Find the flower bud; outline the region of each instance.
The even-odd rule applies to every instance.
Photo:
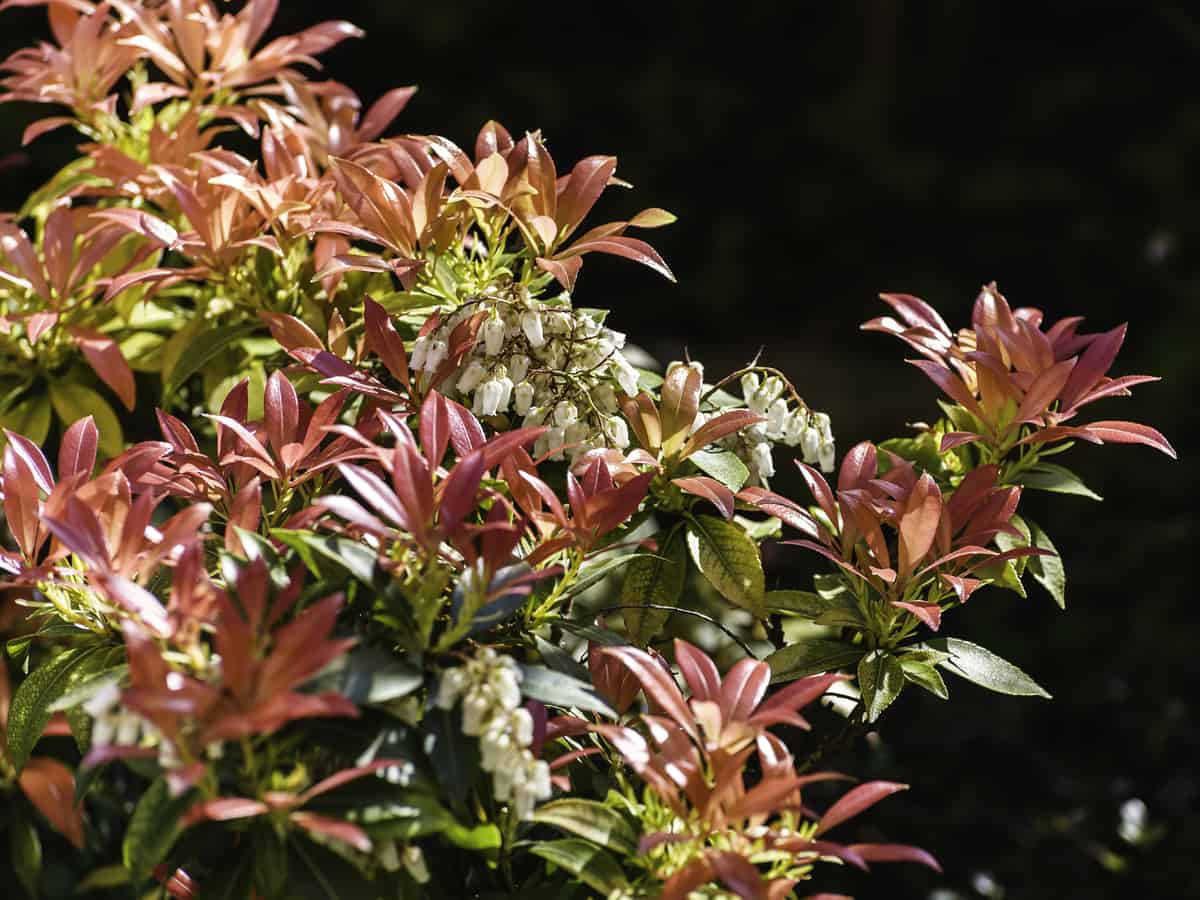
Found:
[[[528,310],[523,315],[521,321],[521,327],[531,347],[540,348],[546,343],[540,314],[535,310]]]
[[[514,387],[514,394],[515,410],[517,414],[524,417],[529,413],[532,405],[534,394],[534,388],[528,381],[522,381]]]
[[[804,428],[801,437],[801,449],[804,462],[810,465],[814,464],[818,462],[821,443],[821,437],[820,432],[816,428],[809,425]]]
[[[511,357],[508,362],[508,367],[509,375],[515,383],[524,381],[528,373],[530,366],[530,359],[526,356],[522,354],[516,354]]]
[[[835,446],[833,441],[826,441],[821,444],[819,451],[819,463],[821,471],[825,473],[829,473],[833,471],[835,466]]]
[[[624,450],[629,446],[630,441],[627,423],[622,417],[614,415],[608,417],[605,421],[605,429],[608,439],[612,445],[619,449]]]
[[[762,479],[773,477],[775,473],[775,469],[771,452],[771,445],[766,442],[755,444],[751,452],[751,461],[758,476]]]
[[[556,425],[564,428],[574,423],[578,420],[578,412],[576,406],[572,403],[568,401],[560,401],[556,406],[554,410],[554,420]]]
[[[435,372],[445,359],[448,353],[448,346],[445,341],[438,339],[430,342],[422,371],[431,372]]]
[[[505,327],[503,321],[497,316],[492,316],[485,321],[481,329],[481,335],[485,348],[486,355],[490,357],[498,355],[502,351],[505,334]]]
[[[623,355],[616,355],[614,359],[614,377],[622,390],[628,397],[635,397],[638,393],[638,374],[632,365]]]
[[[772,439],[782,436],[788,411],[787,401],[781,397],[773,401],[767,411],[767,421],[766,425],[767,433]]]
[[[458,380],[457,385],[457,389],[460,393],[467,394],[473,391],[482,380],[486,373],[485,367],[479,361],[472,361],[466,368]]]

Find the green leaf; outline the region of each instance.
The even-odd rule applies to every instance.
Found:
[[[424,676],[420,669],[382,648],[375,646],[359,646],[335,659],[304,687],[308,691],[334,691],[343,695],[358,705],[379,705],[408,696],[423,684]]]
[[[375,799],[368,805],[356,810],[348,810],[343,813],[344,817],[362,826],[373,838],[409,840],[440,833],[458,825],[453,815],[431,794],[425,791],[413,790],[394,794],[388,793],[383,799]]]
[[[714,451],[710,450],[700,450],[688,457],[701,471],[718,481],[733,491],[738,491],[743,487],[749,476],[749,470],[743,462],[734,452],[727,450]]]
[[[285,892],[288,876],[288,854],[285,840],[271,827],[254,827],[252,835],[253,882],[258,893],[267,898],[286,896]]]
[[[100,394],[91,388],[74,381],[59,379],[50,382],[49,391],[50,401],[59,420],[67,426],[89,415],[93,416],[96,425],[99,430],[99,447],[104,456],[117,457],[124,449],[124,437],[120,422],[112,408]]]
[[[626,553],[612,558],[597,562],[593,562],[581,569],[573,583],[563,591],[561,596],[565,599],[582,593],[598,583],[618,569],[632,564],[637,560],[651,557],[652,554],[637,553],[633,554]]]
[[[575,622],[567,620],[562,620],[557,623],[564,630],[582,639],[605,646],[626,646],[630,643],[621,635],[609,629],[587,623]]]
[[[900,664],[905,679],[919,686],[942,699],[948,699],[948,690],[941,675],[933,665],[912,656],[905,656],[900,658]]]
[[[554,826],[611,850],[622,856],[632,856],[636,854],[637,836],[628,821],[617,811],[596,801],[577,798],[568,798],[548,803],[538,808],[533,815],[533,821]]]
[[[73,189],[81,185],[96,186],[104,186],[108,184],[107,180],[89,172],[96,162],[91,158],[86,156],[72,161],[62,168],[44,184],[31,193],[19,211],[13,218],[16,222],[33,216],[43,220],[55,202]]]
[[[51,705],[69,689],[74,675],[99,653],[100,648],[90,647],[64,651],[34,670],[20,684],[13,695],[8,720],[8,753],[15,770],[20,772],[51,716]]]
[[[1020,597],[1025,598],[1027,594],[1018,572],[1018,560],[1010,559],[999,563],[989,563],[980,567],[976,574],[980,577],[987,580],[991,585],[1017,593]]]
[[[616,719],[618,714],[593,690],[590,684],[558,671],[542,666],[522,665],[521,691],[525,697],[564,709],[576,709],[598,713]]]
[[[864,648],[825,638],[812,638],[789,645],[769,655],[765,661],[770,665],[773,683],[793,680],[813,674],[832,671],[854,665],[864,656]]]
[[[840,627],[865,628],[865,623],[852,592],[844,589],[827,596],[810,592],[790,590],[772,591],[765,594],[765,606],[769,611],[788,613],[812,620],[821,625]]]
[[[741,528],[720,518],[706,515],[697,515],[692,518],[687,531],[687,542],[691,557],[702,574],[727,600],[761,618],[765,615],[764,605],[765,581],[758,546]]]
[[[52,420],[51,404],[45,395],[38,393],[14,405],[0,414],[0,428],[26,437],[34,443],[40,445],[44,444],[49,433]],[[0,431],[0,449],[7,440]]]
[[[122,847],[123,862],[135,884],[147,878],[155,866],[164,859],[182,830],[179,820],[193,803],[193,791],[188,791],[173,798],[170,794],[165,777],[161,776],[153,781],[143,794],[135,807],[127,828]]]
[[[988,650],[965,640],[953,638],[938,638],[926,642],[930,648],[949,654],[949,658],[939,665],[980,686],[999,693],[1020,696],[1035,696],[1049,699],[1051,695],[1020,669]]]
[[[866,722],[871,723],[875,722],[900,694],[904,685],[904,672],[898,659],[886,651],[877,649],[862,657],[858,666],[858,680],[866,715]]]
[[[664,606],[677,606],[684,587],[687,570],[687,556],[681,531],[675,530],[668,535],[657,555],[642,555],[632,563],[626,571],[620,597],[620,605],[641,607],[645,604]],[[669,610],[634,608],[621,610],[627,631],[634,640],[643,644],[661,631],[670,615]]]
[[[422,723],[425,732],[422,748],[427,758],[436,762],[436,776],[446,796],[450,799],[453,808],[465,810],[464,801],[477,779],[480,771],[478,742],[466,737],[459,726],[456,711],[436,709],[428,711]]]
[[[74,894],[84,894],[97,890],[121,886],[129,883],[130,878],[128,870],[121,864],[113,864],[92,870],[84,879],[77,884],[72,892]]]
[[[553,670],[573,677],[586,683],[590,677],[587,669],[562,647],[535,634],[534,641],[539,655],[547,667]]]
[[[187,329],[178,333],[179,343],[173,338],[163,352],[163,399],[168,398],[192,376],[241,338],[250,334],[259,326],[255,323],[246,323],[213,327],[210,322],[198,321],[194,335]]]
[[[1003,551],[1023,546],[1031,546],[1050,551],[1054,556],[1032,556],[1024,558],[1025,570],[1033,575],[1034,579],[1045,588],[1060,608],[1065,609],[1065,600],[1066,578],[1062,559],[1053,543],[1041,528],[1034,523],[1024,520],[1019,516],[1014,516],[1012,522],[1025,536],[1025,541],[1020,541],[1013,536],[1003,533],[997,534],[996,543]]]
[[[1080,496],[1100,502],[1102,497],[1087,487],[1077,475],[1063,466],[1051,463],[1043,462],[1020,474],[1018,481],[1024,486],[1045,491]]]
[[[740,527],[754,540],[760,543],[765,540],[781,538],[782,534],[782,521],[774,516],[761,520],[754,520],[735,514],[732,521]]]
[[[10,861],[19,881],[29,896],[35,898],[39,896],[39,888],[42,865],[42,851],[41,842],[35,824],[27,815],[17,812],[9,823],[9,855]]]
[[[565,839],[553,841],[542,842],[532,847],[532,853],[568,871],[588,886],[606,896],[611,893],[627,886],[627,881],[618,863],[605,851],[586,841],[578,839]]]
[[[351,898],[372,898],[378,896],[359,871],[342,857],[331,850],[310,840],[301,838],[288,841],[288,885],[284,895],[290,900],[347,900]]]
[[[376,555],[369,547],[358,541],[332,535],[319,535],[304,531],[285,529],[271,529],[271,535],[295,551],[313,575],[319,578],[329,575],[328,563],[332,562],[363,583],[371,585],[376,571]]]

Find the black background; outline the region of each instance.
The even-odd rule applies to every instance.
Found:
[[[1056,695],[1053,703],[1000,697],[957,681],[949,704],[909,691],[885,720],[878,747],[844,763],[851,772],[909,780],[913,790],[878,807],[860,838],[917,842],[941,857],[943,877],[908,866],[878,866],[874,877],[834,873],[840,888],[861,897],[995,897],[976,876],[987,872],[1007,898],[1200,896],[1196,709],[1198,621],[1189,575],[1194,559],[1196,343],[1200,340],[1200,89],[1200,8],[1161,3],[781,2],[595,4],[288,2],[271,33],[287,33],[332,15],[361,24],[369,34],[326,55],[327,72],[370,100],[392,86],[417,82],[421,89],[395,128],[447,136],[468,148],[482,122],[495,117],[515,133],[541,127],[561,170],[589,153],[615,153],[636,192],[606,197],[597,215],[606,221],[654,204],[676,212],[680,222],[650,236],[680,278],[677,286],[625,261],[589,256],[576,293],[577,303],[613,309],[611,321],[663,361],[688,351],[715,375],[736,368],[765,344],[764,360],[788,371],[813,407],[830,411],[841,448],[903,432],[905,421],[935,416],[935,388],[904,363],[904,346],[856,327],[881,311],[880,290],[916,293],[936,305],[953,326],[967,321],[979,284],[995,279],[1014,304],[1042,307],[1050,318],[1083,313],[1095,331],[1131,322],[1118,373],[1154,372],[1166,380],[1098,408],[1092,418],[1133,418],[1160,426],[1181,453],[1177,464],[1143,447],[1076,447],[1068,460],[1107,501],[1029,495],[1030,514],[1054,537],[1067,562],[1068,612],[1034,591],[1028,600],[986,591],[946,621],[948,634],[969,636],[1021,665]],[[74,138],[66,131],[44,138],[0,172],[0,208],[10,209],[71,156]],[[1130,797],[1142,798],[1165,834],[1149,848],[1130,847],[1116,835],[1117,808]],[[17,10],[0,17],[0,50],[6,53],[45,34],[42,11]],[[18,103],[0,109],[1,147],[16,149],[22,126],[49,111]],[[793,586],[805,575],[797,553],[773,553],[771,577]],[[1107,851],[1124,860],[1120,872],[1101,864]]]

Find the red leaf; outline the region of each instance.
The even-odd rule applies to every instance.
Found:
[[[732,410],[708,420],[689,437],[680,454],[680,459],[685,458],[706,446],[722,438],[760,422],[765,421],[765,417],[759,416],[747,410]]]
[[[1100,421],[1087,424],[1083,429],[1105,442],[1142,444],[1159,450],[1173,459],[1177,459],[1177,453],[1166,438],[1154,428],[1137,423],[1125,421]]]
[[[573,291],[580,270],[582,266],[582,260],[579,256],[565,259],[550,259],[543,257],[537,257],[534,262],[542,270],[552,275],[567,292]]]
[[[265,423],[268,443],[274,449],[277,456],[282,457],[283,448],[299,438],[299,402],[295,389],[280,369],[271,374],[266,385],[263,398]]]
[[[917,481],[905,503],[906,510],[900,515],[898,524],[899,538],[899,571],[907,576],[928,553],[936,536],[943,506],[940,490],[927,472]]]
[[[409,366],[404,344],[383,307],[368,295],[363,298],[366,336],[368,347],[378,356],[388,370],[407,390],[411,390],[409,379]]]
[[[875,478],[877,473],[877,454],[874,445],[865,441],[854,446],[844,457],[839,473],[838,482],[838,491],[845,491],[865,487],[869,481]]]
[[[99,433],[94,423],[93,417],[89,415],[73,423],[64,434],[58,455],[58,467],[59,477],[65,479],[76,474],[82,474],[89,478],[96,464]]]
[[[19,777],[19,781],[22,791],[53,827],[76,847],[82,849],[84,843],[81,807],[75,800],[75,780],[73,771],[55,759],[36,757],[28,760]]]
[[[476,508],[479,486],[486,469],[483,450],[476,450],[458,462],[442,484],[441,502],[439,508],[439,524],[444,534],[453,533],[472,510]]]
[[[909,612],[934,631],[939,631],[942,611],[938,603],[924,602],[892,601],[891,605]]]
[[[607,236],[609,237],[583,238],[555,257],[561,259],[591,252],[600,252],[624,257],[645,265],[673,282],[676,278],[660,255],[647,243],[638,239],[622,236]]]
[[[186,828],[203,821],[226,821],[257,816],[267,813],[269,809],[267,805],[259,801],[240,797],[224,797],[198,803],[192,806],[179,822]]]
[[[886,844],[854,844],[847,847],[868,862],[915,862],[926,866],[940,873],[942,869],[936,859],[926,851],[916,847],[906,845]]]
[[[9,442],[5,449],[3,462],[4,486],[3,504],[6,522],[23,556],[28,560],[32,561],[39,545],[39,512],[38,481],[25,456],[20,453],[14,434],[5,430]]]
[[[136,387],[133,373],[116,342],[112,338],[93,330],[76,327],[70,327],[69,332],[99,378],[111,388],[128,410],[132,410],[136,402]]]
[[[721,682],[720,703],[724,722],[747,720],[764,697],[771,678],[770,668],[767,663],[750,659],[741,659],[726,674]]]
[[[713,701],[719,700],[721,688],[721,680],[718,669],[710,657],[698,648],[682,639],[674,639],[675,659],[694,699]]]
[[[673,678],[655,659],[645,652],[632,647],[603,647],[599,652],[616,657],[631,671],[638,680],[647,696],[656,706],[672,718],[689,735],[696,739],[697,735],[694,718]]]
[[[304,322],[293,316],[262,311],[259,316],[264,319],[274,339],[286,350],[290,352],[298,348],[311,348],[319,351],[324,349],[323,343],[311,329]]]
[[[735,510],[735,498],[733,493],[729,488],[712,478],[706,476],[675,478],[672,483],[685,492],[712,502],[726,520],[731,520]]]
[[[358,826],[346,821],[335,819],[305,811],[298,811],[291,814],[290,818],[294,823],[311,832],[334,838],[348,844],[361,852],[366,853],[371,850],[372,843],[368,835]]]
[[[420,411],[419,424],[420,440],[423,453],[430,466],[435,469],[441,465],[450,439],[450,414],[446,399],[439,392],[431,391],[423,403]]]
[[[858,815],[891,794],[908,789],[908,785],[885,781],[874,781],[853,788],[841,797],[819,820],[814,836],[821,834]]]

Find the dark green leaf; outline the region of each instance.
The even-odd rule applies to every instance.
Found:
[[[164,364],[170,368],[163,373],[163,397],[168,398],[193,375],[201,370],[235,342],[248,335],[258,328],[257,323],[241,323],[243,324],[216,326],[206,325],[187,337],[177,349],[172,341],[164,355]],[[177,355],[169,351],[178,349]]]
[[[978,685],[997,692],[1011,695],[1050,698],[1051,695],[1020,669],[988,650],[965,640],[953,638],[938,638],[926,642],[932,649],[949,654],[949,658],[939,665]]]
[[[900,661],[894,656],[886,651],[877,649],[869,653],[860,660],[858,667],[858,679],[867,722],[872,723],[878,720],[882,714],[901,693],[905,680]]]
[[[1041,528],[1034,523],[1024,520],[1019,516],[1014,516],[1012,522],[1025,536],[1025,541],[1020,541],[1011,535],[1000,533],[995,540],[1003,551],[1022,546],[1031,546],[1050,551],[1054,556],[1031,556],[1024,559],[1026,571],[1033,575],[1034,579],[1045,588],[1059,607],[1065,609],[1065,600],[1066,578],[1062,559],[1053,543]]]
[[[39,887],[42,865],[42,851],[41,842],[34,822],[26,814],[18,812],[9,822],[9,853],[10,861],[19,881],[29,896],[35,898],[39,897]]]
[[[948,699],[948,690],[941,675],[933,665],[911,656],[902,656],[899,662],[906,680],[919,686],[942,699]]]
[[[318,535],[307,532],[273,528],[270,535],[295,550],[312,574],[317,577],[327,577],[329,573],[328,565],[322,565],[321,560],[333,563],[363,583],[372,584],[376,570],[376,555],[369,547],[358,541],[331,535]]]
[[[542,660],[549,668],[585,682],[589,680],[589,673],[585,667],[563,648],[540,637],[535,635],[535,645]]]
[[[101,652],[101,648],[90,647],[73,649],[62,652],[30,673],[20,684],[13,695],[8,722],[8,750],[10,759],[16,771],[20,772],[51,716],[50,706],[70,688],[73,677]]]
[[[687,574],[687,556],[681,531],[675,530],[668,535],[657,555],[641,555],[627,568],[620,596],[620,605],[640,607],[644,604],[676,606],[682,593]],[[670,615],[670,610],[633,608],[621,610],[628,634],[640,643],[644,643],[661,631]]]
[[[687,543],[690,554],[697,567],[710,583],[729,601],[760,618],[764,616],[763,598],[765,590],[764,577],[758,546],[741,528],[720,518],[706,515],[693,516],[687,531]]]
[[[573,708],[602,714],[611,718],[617,718],[615,711],[594,691],[589,683],[543,666],[522,666],[523,676],[521,683],[522,694],[528,698],[553,706],[565,709]]]
[[[864,648],[825,638],[811,638],[785,647],[765,658],[771,669],[773,683],[793,680],[813,674],[832,671],[854,665],[864,656]]]
[[[124,437],[120,421],[110,405],[98,392],[80,383],[63,378],[51,381],[49,388],[50,401],[59,420],[67,426],[91,414],[99,431],[99,449],[105,456],[114,457],[124,451]]]
[[[539,843],[532,848],[533,853],[566,870],[603,896],[628,885],[625,877],[618,863],[605,851],[584,840],[576,839],[566,839]]]
[[[1018,480],[1020,484],[1035,489],[1058,493],[1080,496],[1097,501],[1104,499],[1086,486],[1078,476],[1063,466],[1051,463],[1043,462],[1020,474]]]
[[[647,558],[650,554],[624,554],[598,562],[592,562],[582,569],[574,582],[561,593],[564,599],[580,594],[610,575],[618,569],[633,563],[637,560]]]
[[[567,798],[544,804],[534,812],[533,821],[554,826],[611,850],[622,856],[631,856],[636,853],[637,836],[628,821],[617,811],[596,801],[578,798]]]
[[[305,687],[311,691],[333,691],[343,694],[356,704],[382,704],[407,696],[420,687],[425,679],[422,672],[380,647],[360,646],[334,660]]]
[[[379,895],[353,865],[326,847],[304,838],[299,838],[288,841],[288,888],[285,896],[290,900],[360,900],[375,900]]]
[[[151,783],[137,803],[127,828],[122,847],[123,861],[136,884],[149,876],[154,867],[164,859],[182,830],[179,820],[192,804],[194,793],[189,791],[175,797],[170,795],[165,777],[160,776]]]
[[[426,714],[423,724],[425,731],[422,747],[425,756],[434,763],[437,778],[445,793],[455,808],[462,807],[466,796],[476,782],[479,772],[479,754],[477,741],[467,738],[462,732],[457,720],[458,710],[431,709]]]
[[[609,629],[585,623],[563,620],[558,623],[562,629],[583,639],[605,646],[626,646],[629,642],[621,635]]]

